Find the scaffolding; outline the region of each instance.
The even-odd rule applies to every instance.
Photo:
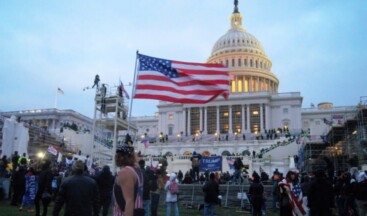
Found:
[[[93,126],[93,145],[91,145],[91,153],[93,161],[101,165],[109,165],[115,170],[113,159],[117,147],[123,143],[125,137],[129,129],[131,133],[136,133],[137,130],[135,126],[130,124],[128,120],[128,106],[124,103],[127,102],[119,90],[118,86],[110,88],[105,85],[96,91]]]
[[[351,167],[357,166],[360,170],[363,165],[367,165],[367,143],[366,139],[367,135],[367,97],[361,97],[361,101],[353,112],[346,113],[343,117],[343,124],[332,126],[322,141],[318,142],[309,142],[305,143],[302,149],[302,169],[305,171],[314,171],[319,168],[323,169],[327,167],[328,162],[331,163],[335,171],[344,171]]]

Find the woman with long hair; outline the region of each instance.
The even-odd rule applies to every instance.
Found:
[[[144,215],[143,204],[143,176],[139,167],[136,166],[136,162],[134,148],[131,146],[126,144],[116,150],[115,161],[116,166],[120,168],[118,175],[116,178],[115,183],[113,189],[113,214],[116,216],[127,216]]]
[[[252,176],[252,184],[250,185],[249,192],[250,197],[252,206],[252,215],[255,216],[260,216],[262,215],[262,211],[261,209],[263,201],[263,198],[264,188],[261,182],[260,181],[260,176],[257,174],[259,173],[254,172]]]
[[[280,215],[288,216],[295,215],[305,215],[306,213],[302,206],[302,197],[303,199],[302,190],[299,182],[297,173],[294,171],[288,171],[287,175],[286,173],[286,178],[279,182],[279,188],[281,197],[280,202]]]

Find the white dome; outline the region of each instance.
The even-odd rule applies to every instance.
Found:
[[[266,56],[266,55],[262,46],[260,42],[251,34],[242,29],[238,28],[235,28],[231,29],[224,35],[219,38],[213,47],[211,55],[214,56],[212,55],[222,54],[230,52],[251,52]]]

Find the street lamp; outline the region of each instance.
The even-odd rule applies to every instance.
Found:
[[[37,157],[41,159],[43,159],[45,157],[45,153],[41,152],[39,152],[38,154],[37,152]]]

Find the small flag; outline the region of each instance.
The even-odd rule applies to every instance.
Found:
[[[141,143],[143,143],[145,147],[146,148],[147,148],[151,145],[150,144],[148,140],[142,140]]]
[[[227,157],[227,162],[231,171],[235,170],[234,169],[234,166],[235,160],[236,159],[232,158]]]
[[[312,102],[310,106],[312,107],[310,108],[315,108],[315,106]]]
[[[57,91],[58,93],[63,94],[64,94],[64,91],[60,88],[58,88]]]
[[[49,144],[48,150],[49,154],[50,152],[51,154],[56,156],[58,152],[56,148],[50,145]]]
[[[119,92],[120,96],[124,96],[121,94],[124,93],[126,98],[129,99],[130,99],[128,92],[126,91],[122,82],[120,80]]]
[[[328,120],[325,118],[323,118],[323,122],[328,125],[331,126],[332,125],[332,121]]]
[[[57,162],[59,162],[59,164],[62,160],[62,155],[60,151],[58,155]]]

